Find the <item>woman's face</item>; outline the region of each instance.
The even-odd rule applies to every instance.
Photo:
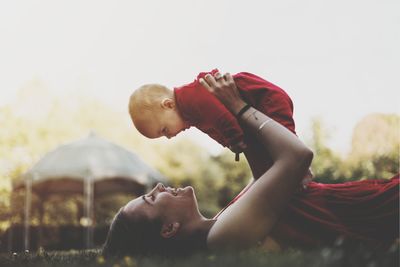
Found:
[[[126,215],[141,213],[148,217],[149,219],[160,218],[163,222],[175,221],[186,222],[200,215],[198,208],[197,200],[195,196],[193,188],[189,186],[188,187],[175,189],[176,188],[165,187],[163,184],[159,183],[148,193],[131,201],[127,204],[125,206],[123,210]]]

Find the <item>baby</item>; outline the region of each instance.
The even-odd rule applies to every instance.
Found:
[[[207,73],[203,72],[198,75],[196,80],[191,83],[171,89],[159,84],[147,84],[134,91],[130,98],[129,107],[129,112],[135,126],[140,133],[149,138],[157,138],[163,136],[170,138],[193,125],[225,147],[228,147],[235,152],[239,152],[244,137],[243,132],[236,118],[209,92],[200,84],[199,79],[204,77]],[[293,118],[293,104],[286,92],[277,86],[251,73],[241,72],[232,76],[243,98],[251,105],[280,123],[295,134],[295,124]],[[215,69],[208,73],[213,75],[219,71]]]
[[[150,84],[144,85],[134,91],[130,98],[129,105],[129,112],[134,125],[141,134],[149,138],[158,138],[164,136],[170,139],[193,125],[225,147],[229,147],[236,155],[236,160],[239,160],[238,156],[246,145],[255,141],[250,139],[244,141],[245,135],[236,118],[220,101],[201,85],[200,80],[208,74],[214,75],[220,71],[215,69],[210,72],[201,72],[192,83],[177,87],[172,90],[162,85],[156,84]],[[241,72],[232,76],[243,99],[249,104],[281,124],[295,134],[295,124],[293,118],[293,104],[289,96],[284,90],[260,77],[250,73]],[[313,176],[309,173],[305,178],[308,177],[304,182]]]

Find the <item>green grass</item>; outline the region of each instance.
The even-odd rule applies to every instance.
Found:
[[[22,253],[14,254],[8,253],[0,254],[0,266],[5,267],[17,267],[21,266],[32,267],[63,266],[67,267],[82,266],[86,267],[97,266],[128,267],[178,267],[182,266],[197,267],[215,266],[216,267],[237,267],[241,266],[250,267],[264,266],[273,267],[287,267],[291,266],[312,267],[337,267],[341,266],[350,267],[354,266],[367,267],[395,267],[399,266],[399,247],[397,246],[385,252],[380,252],[359,248],[345,248],[339,247],[325,248],[307,251],[293,250],[277,253],[270,253],[254,250],[235,253],[223,253],[219,254],[211,253],[200,253],[184,258],[140,257],[123,257],[105,260],[100,254],[98,250],[87,250],[79,251],[75,250],[67,251],[41,251],[37,253]]]

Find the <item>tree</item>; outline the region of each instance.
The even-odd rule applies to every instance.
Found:
[[[312,133],[312,139],[310,145],[315,155],[312,164],[311,168],[314,174],[314,179],[317,181],[331,182],[335,181],[338,182],[342,181],[344,177],[342,168],[343,162],[340,157],[334,151],[327,147],[326,143],[329,137],[327,132],[323,125],[322,121],[318,118],[314,118],[312,121],[312,125],[311,129]]]
[[[249,182],[251,178],[252,174],[247,162],[243,156],[239,162],[235,162],[233,159],[233,153],[226,149],[224,152],[217,156],[213,157],[213,159],[220,169],[221,177],[222,180],[218,189],[218,204],[220,208],[226,206]]]
[[[363,178],[389,178],[399,172],[400,135],[399,137],[400,116],[393,114],[381,114],[375,113],[364,117],[355,127],[352,138],[352,148],[348,158],[349,162],[349,168],[353,177],[358,179]]]

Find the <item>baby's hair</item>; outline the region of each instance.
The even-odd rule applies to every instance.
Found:
[[[129,112],[132,119],[138,117],[147,111],[153,111],[157,105],[159,105],[162,99],[171,94],[171,90],[166,87],[162,85],[156,84],[146,84],[134,91],[130,97],[129,104]]]

